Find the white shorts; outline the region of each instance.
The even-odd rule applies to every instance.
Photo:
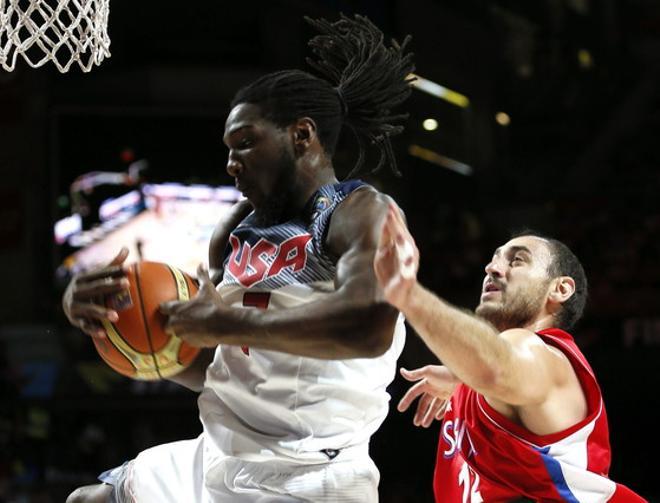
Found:
[[[337,458],[327,463],[312,465],[295,464],[277,459],[261,462],[252,462],[213,453],[204,445],[204,439],[201,435],[196,439],[165,444],[145,450],[119,470],[125,470],[120,477],[122,488],[115,488],[118,501],[145,503],[276,503],[290,502],[331,503],[369,503],[378,501],[378,491],[379,473],[373,461],[366,455],[343,461],[340,454]]]

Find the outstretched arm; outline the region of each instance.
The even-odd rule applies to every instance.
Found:
[[[197,297],[187,303],[167,303],[162,310],[169,315],[169,327],[192,345],[213,347],[221,343],[287,352],[310,357],[333,359],[339,358],[371,357],[384,353],[390,345],[398,312],[385,302],[375,277],[372,265],[378,241],[378,230],[386,214],[390,199],[372,189],[361,189],[351,194],[334,212],[325,245],[332,253],[339,257],[335,281],[336,289],[321,300],[288,309],[268,311],[228,307],[222,303],[209,278],[204,279]]]
[[[547,398],[552,388],[566,378],[572,371],[565,357],[543,343],[541,339],[532,332],[524,329],[513,329],[500,333],[490,324],[472,314],[450,305],[423,287],[417,280],[419,256],[414,240],[407,230],[399,211],[391,206],[381,232],[378,251],[374,263],[374,268],[387,300],[401,311],[433,352],[456,376],[459,380],[489,398],[513,405],[541,403]]]

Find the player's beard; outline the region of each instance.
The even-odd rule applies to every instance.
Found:
[[[531,285],[526,288],[522,288],[515,292],[508,292],[505,290],[501,292],[501,302],[491,302],[482,303],[475,309],[475,314],[485,319],[501,331],[513,328],[521,328],[529,325],[539,313],[545,301],[548,286],[550,279],[543,281],[536,285]],[[511,293],[510,297],[507,293]]]
[[[273,183],[270,189],[270,195],[264,200],[262,204],[255,208],[255,213],[256,225],[262,227],[268,227],[282,222],[285,216],[290,216],[288,211],[294,198],[296,189],[295,182],[295,170],[296,172],[295,160],[292,155],[287,150],[283,148],[277,163],[273,168],[277,174]]]

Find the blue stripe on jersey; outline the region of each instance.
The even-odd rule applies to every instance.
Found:
[[[548,472],[559,494],[566,502],[573,503],[579,503],[579,500],[574,495],[570,489],[563,475],[560,463],[550,455],[548,454],[550,447],[536,448],[539,453]]]

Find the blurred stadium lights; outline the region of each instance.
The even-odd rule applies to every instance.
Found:
[[[413,156],[431,163],[453,171],[464,176],[469,176],[473,174],[473,168],[466,164],[438,153],[434,151],[415,144],[411,144],[408,149],[408,153]]]
[[[469,99],[464,95],[443,86],[427,79],[421,77],[415,74],[410,74],[409,77],[413,77],[416,79],[410,83],[412,86],[419,90],[442,99],[452,104],[462,108],[467,108],[470,103]]]
[[[427,131],[435,131],[438,127],[438,121],[432,118],[428,118],[424,120],[422,124],[423,128]]]
[[[497,112],[495,116],[495,119],[498,124],[502,126],[506,126],[510,125],[511,121],[510,117],[507,113],[503,112]]]
[[[594,63],[593,58],[590,51],[586,49],[580,49],[577,54],[579,64],[582,69],[588,69],[593,67]]]

